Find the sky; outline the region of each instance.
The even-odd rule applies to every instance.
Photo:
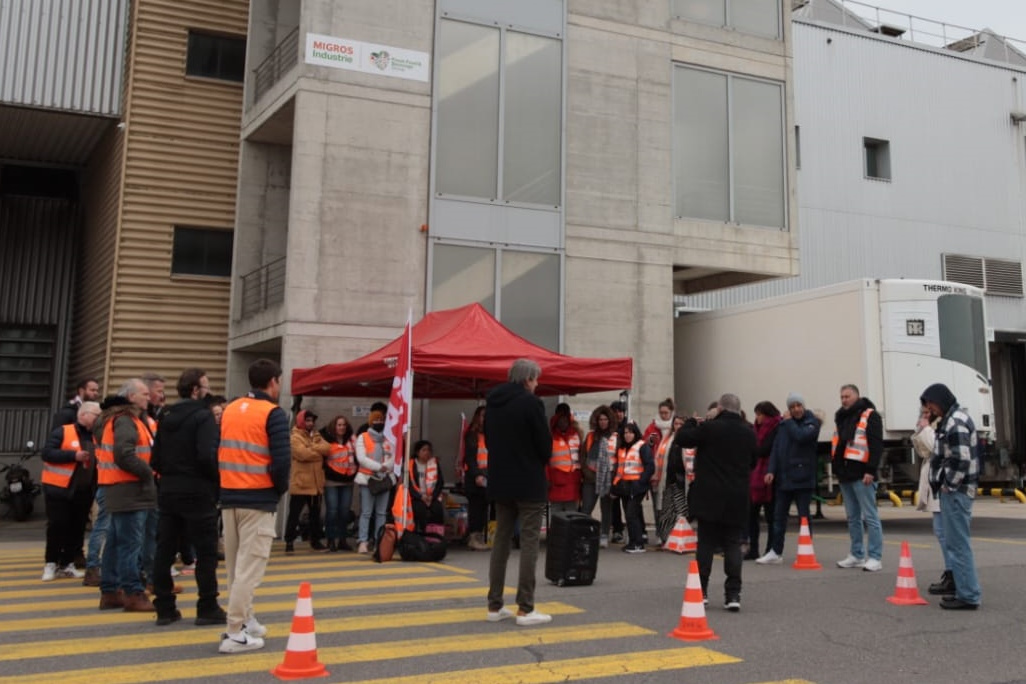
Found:
[[[973,29],[991,28],[998,34],[1026,42],[1026,0],[859,0],[866,4],[915,16]]]

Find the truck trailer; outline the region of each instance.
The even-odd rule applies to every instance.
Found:
[[[682,412],[704,414],[708,404],[727,391],[738,395],[749,413],[758,401],[769,400],[784,412],[785,397],[793,391],[804,397],[806,409],[822,414],[823,424],[819,438],[821,453],[828,454],[841,385],[853,384],[875,404],[883,420],[885,451],[879,479],[884,484],[907,485],[918,481],[918,469],[909,440],[919,416],[921,392],[937,381],[946,384],[975,421],[982,444],[993,439],[995,427],[989,363],[984,293],[981,289],[954,282],[895,279],[861,279],[722,309],[680,314],[675,321],[675,393]],[[835,483],[828,477],[830,491]]]

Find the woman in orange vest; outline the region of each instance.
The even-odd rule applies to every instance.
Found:
[[[643,540],[644,528],[641,505],[649,490],[655,466],[651,450],[642,438],[642,433],[636,423],[630,422],[623,428],[623,442],[617,454],[617,470],[613,482],[613,491],[627,502],[626,513],[626,524],[628,531],[628,543],[622,550],[627,553],[645,553],[645,548]]]
[[[658,404],[658,414],[645,430],[643,438],[649,446],[653,453],[655,469],[651,484],[652,490],[652,504],[653,518],[661,544],[665,542],[675,522],[662,515],[663,503],[666,486],[666,463],[674,432],[672,423],[675,409],[675,404],[672,398],[666,398]],[[669,522],[668,528],[665,522]]]
[[[76,422],[55,428],[50,434],[42,452],[43,465],[42,478],[47,520],[45,558],[42,581],[52,581],[58,577],[83,578],[85,573],[74,566],[74,559],[82,554],[82,542],[96,487],[96,474],[92,428],[101,411],[98,402],[86,401],[78,408]]]
[[[412,446],[415,458],[411,460],[409,467],[409,488],[415,531],[424,533],[428,525],[444,525],[444,479],[436,458],[433,453],[433,445],[428,440],[419,440]]]
[[[485,528],[488,517],[488,503],[486,495],[487,475],[487,461],[488,453],[484,435],[485,406],[478,406],[463,436],[464,459],[463,472],[464,491],[468,500],[468,547],[472,550],[488,550],[485,535]]]
[[[575,512],[579,510],[581,497],[581,485],[582,479],[580,461],[581,434],[568,404],[559,403],[550,422],[553,443],[552,454],[546,472],[549,483],[549,493],[550,511]]]
[[[324,494],[326,514],[325,526],[329,552],[352,550],[346,539],[349,522],[352,512],[353,484],[357,470],[353,430],[346,417],[338,414],[320,431],[321,435],[330,446],[330,451],[323,464],[325,480],[324,485]]]
[[[391,444],[384,437],[385,415],[382,411],[372,410],[368,418],[369,429],[356,439],[356,452],[358,471],[354,482],[359,486],[361,509],[358,528],[358,553],[365,554],[370,553],[370,540],[377,539],[378,532],[383,528],[390,501],[391,491],[395,484],[393,472],[395,458]],[[372,515],[375,522],[375,530],[370,529]],[[370,489],[373,480],[375,490]]]

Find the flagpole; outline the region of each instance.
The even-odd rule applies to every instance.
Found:
[[[402,517],[400,529],[405,531],[407,523],[407,513],[412,511],[413,502],[409,487],[410,442],[408,424],[413,421],[407,421],[407,433],[403,436],[404,448],[402,480],[404,495],[409,498],[410,506],[402,505]],[[411,362],[410,381],[411,379],[411,396],[412,394],[412,383],[413,375]],[[411,327],[411,347],[412,345],[412,325]]]

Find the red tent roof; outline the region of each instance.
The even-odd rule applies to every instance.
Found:
[[[491,387],[506,381],[510,365],[517,358],[528,358],[540,364],[542,373],[536,393],[540,395],[574,394],[588,392],[629,389],[632,384],[632,358],[602,359],[576,358],[556,353],[527,341],[508,330],[477,303],[458,308],[429,313],[412,328],[412,365],[414,376],[413,396],[417,398],[475,398],[483,396]],[[292,395],[389,397],[402,336],[373,352],[349,362],[293,370],[291,388]]]

